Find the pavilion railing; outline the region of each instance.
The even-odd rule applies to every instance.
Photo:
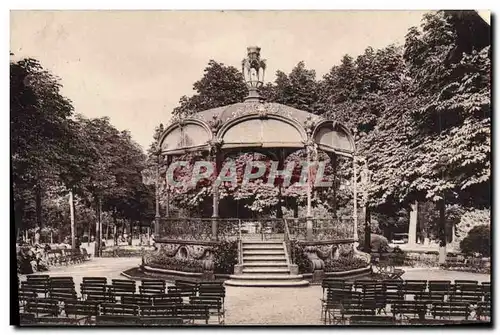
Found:
[[[160,222],[160,237],[179,240],[185,240],[208,241],[212,240],[212,220],[203,218],[163,218]]]
[[[292,240],[307,240],[308,236],[308,220],[312,223],[311,239],[315,241],[320,241],[346,239],[354,238],[353,223],[349,220],[333,219],[309,219],[304,218],[282,219],[273,218],[267,219],[254,219],[252,220],[232,218],[162,218],[160,225],[160,237],[169,239],[207,241],[224,240],[241,240],[245,238],[267,240],[272,239],[285,241],[285,239]],[[214,237],[214,222],[216,226],[215,230],[216,234]]]
[[[353,238],[353,224],[350,220],[332,219],[313,219],[313,229],[312,231],[314,240],[333,240],[346,239]]]

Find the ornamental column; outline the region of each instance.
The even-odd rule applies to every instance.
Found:
[[[155,238],[159,238],[160,228],[160,208],[159,193],[160,195],[159,189],[160,179],[159,181],[160,175],[159,171],[160,167],[160,154],[158,151],[157,156],[157,162],[155,174],[155,219],[154,230]]]
[[[311,170],[312,166],[311,161],[314,161],[316,164],[317,155],[317,151],[315,143],[312,136],[312,133],[314,129],[314,122],[310,116],[308,116],[305,122],[305,128],[307,135],[307,140],[305,144],[306,151],[307,157],[307,187],[306,191],[307,196],[306,229],[306,240],[310,241],[313,240],[313,227],[312,204],[312,175]]]
[[[170,195],[168,181],[168,177],[166,172],[165,175],[165,195],[166,199],[165,208],[165,218],[168,220],[170,217]],[[166,159],[166,167],[168,172],[168,167],[169,167],[172,161],[172,157],[171,156],[167,156]]]
[[[213,207],[212,218],[212,239],[217,241],[218,229],[219,207],[219,194],[218,196],[219,183],[217,179],[221,168],[221,155],[220,150],[218,145],[213,148],[214,151],[212,155],[212,160],[214,165],[214,169],[215,177],[212,185],[213,189],[212,203]]]
[[[357,192],[357,171],[356,160],[356,156],[353,155],[353,182],[352,180],[353,186],[353,215],[354,227],[354,231],[353,240],[354,238],[356,249],[359,244],[358,227],[358,214],[357,203],[358,199]]]
[[[221,123],[215,114],[212,119],[209,123],[212,133],[212,139],[209,143],[210,156],[214,166],[214,172],[215,176],[212,185],[212,204],[213,208],[212,215],[212,240],[218,240],[218,229],[219,207],[219,200],[218,189],[219,187],[218,176],[221,169],[221,164],[222,156],[220,148],[221,146],[221,142],[217,140],[216,135],[218,129]]]

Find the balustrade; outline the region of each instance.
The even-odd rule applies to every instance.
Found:
[[[221,240],[241,240],[245,238],[267,240],[271,239],[288,240],[299,240],[303,241],[307,240],[307,218],[280,219],[275,218],[265,219],[241,219],[231,218],[227,219],[217,218],[217,225],[216,236],[214,236],[212,229],[213,218],[162,218],[160,221],[160,238],[180,240],[214,241]],[[312,222],[312,241],[321,241],[349,239],[354,238],[353,224],[349,220],[329,219],[310,219]]]

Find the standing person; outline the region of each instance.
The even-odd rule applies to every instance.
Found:
[[[80,241],[79,237],[75,237],[75,247],[76,249],[80,249],[81,245],[81,241]]]

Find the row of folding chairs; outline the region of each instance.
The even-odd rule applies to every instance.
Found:
[[[352,282],[334,279],[326,279],[322,281],[323,297],[327,288],[346,289],[353,289],[359,291],[363,291],[368,287],[372,287],[377,286],[379,290],[396,292],[402,295],[412,295],[424,292],[440,293],[449,296],[465,293],[474,294],[485,296],[491,294],[491,282],[485,282],[479,283],[476,281],[457,280],[453,283],[449,281],[401,280],[385,280],[381,281],[371,280],[359,280]]]
[[[462,301],[458,300],[446,301],[441,297],[440,299],[429,299],[428,292],[424,292],[422,296],[416,295],[414,300],[405,300],[403,296],[389,300],[385,294],[381,291],[367,292],[363,292],[340,289],[328,289],[326,298],[322,300],[322,306],[321,317],[326,324],[336,320],[335,315],[339,314],[343,315],[340,319],[343,323],[345,319],[345,314],[352,315],[369,315],[374,316],[383,313],[387,316],[387,307],[390,307],[390,313],[392,313],[394,318],[408,314],[411,314],[425,320],[425,315],[440,319],[453,317],[457,317],[462,320],[470,320],[472,316],[477,320],[486,321],[490,320],[491,316],[491,301],[481,301],[473,304],[469,301]]]
[[[130,303],[135,301],[130,301],[119,303],[103,303],[88,301],[72,300],[68,300],[61,304],[58,300],[47,298],[37,298],[28,300],[25,310],[21,314],[21,324],[46,324],[49,320],[54,324],[90,324],[94,320],[98,325],[101,321],[111,323],[112,320],[120,321],[120,325],[127,324],[132,318],[135,322],[149,320],[150,325],[155,320],[164,319],[181,318],[183,321],[192,323],[197,320],[203,320],[207,325],[211,316],[216,316],[219,324],[224,322],[224,311],[222,305],[222,301],[220,297],[190,297],[188,303],[183,302],[178,296],[176,301],[170,299],[167,301],[155,299],[154,303],[148,305],[144,304],[139,305]]]

